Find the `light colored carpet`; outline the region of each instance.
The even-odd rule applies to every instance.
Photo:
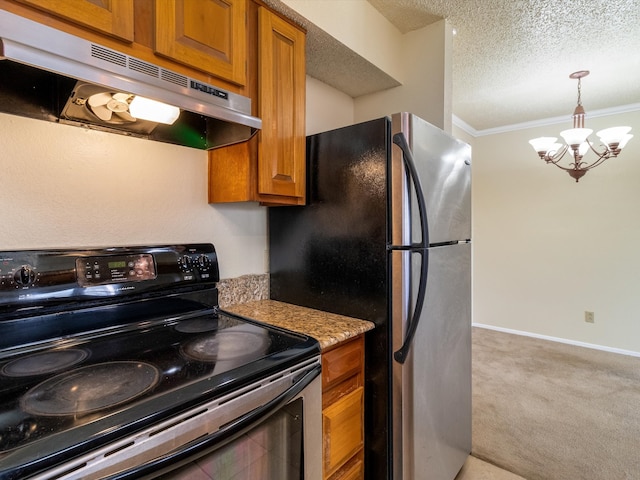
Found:
[[[455,480],[526,480],[522,477],[508,472],[472,456],[469,456]]]
[[[474,456],[531,480],[619,480],[640,479],[640,358],[633,357],[474,327],[473,332],[473,431],[472,452]]]

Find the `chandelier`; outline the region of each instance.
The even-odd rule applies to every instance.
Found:
[[[573,120],[573,128],[559,132],[567,144],[556,143],[557,137],[541,137],[530,140],[529,142],[542,160],[567,172],[577,182],[589,170],[601,164],[607,159],[618,156],[622,149],[633,136],[629,133],[632,127],[613,127],[598,131],[596,134],[599,138],[601,145],[597,147],[588,137],[594,131],[584,127],[585,111],[581,103],[581,79],[589,74],[589,70],[582,70],[569,74],[570,79],[578,79],[578,90],[577,105],[572,116]],[[597,157],[591,162],[582,160],[587,153],[594,153]],[[574,161],[566,166],[559,164],[565,155]]]

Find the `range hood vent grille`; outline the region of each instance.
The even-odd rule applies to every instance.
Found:
[[[4,11],[0,9],[0,111],[41,119],[208,150],[248,140],[262,127],[261,119],[251,116],[251,99],[200,81],[176,72]],[[80,90],[114,95],[122,94],[145,97],[178,107],[181,111],[178,120],[170,126],[137,120],[130,116],[123,122],[109,122],[98,117],[84,104],[87,98],[79,95]]]
[[[102,60],[119,66],[125,68],[127,67],[127,55],[118,52],[99,46],[95,44],[91,44],[91,57]]]

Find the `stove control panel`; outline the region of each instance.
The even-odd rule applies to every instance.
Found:
[[[138,282],[148,280],[152,280],[156,278],[155,265],[153,255],[149,254],[138,254],[134,255],[115,255],[92,257],[81,257],[76,259],[76,268],[78,283],[83,286],[128,282]]]
[[[169,289],[184,285],[213,284],[220,279],[216,252],[212,244],[185,244],[142,247],[119,247],[79,250],[44,250],[0,251],[0,306],[5,305],[56,301],[64,298],[95,299]]]

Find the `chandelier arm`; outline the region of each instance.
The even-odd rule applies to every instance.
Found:
[[[578,170],[582,170],[586,171],[599,165],[612,156],[612,152],[608,149],[603,152],[600,152],[593,147],[593,143],[587,139],[586,141],[591,151],[595,153],[598,157],[595,161],[590,164],[581,160],[585,157],[580,155],[577,159],[574,153],[574,162],[570,163],[568,167],[564,167],[558,163],[563,158],[565,153],[571,148],[565,145],[561,151],[562,155],[555,155],[551,157],[545,157],[546,163],[551,163],[561,169],[567,171]]]
[[[542,159],[547,163],[555,165],[560,168],[564,168],[559,165],[559,162],[564,156],[568,150],[568,146],[564,145],[562,148],[553,155],[548,155],[548,154],[543,156]]]
[[[591,169],[603,163],[603,162],[611,157],[608,153],[603,154],[596,160],[590,164],[587,164],[586,162],[582,162],[580,163],[586,165],[585,167],[581,167],[582,169],[587,170]]]
[[[605,145],[605,149],[604,152],[600,152],[594,147],[594,143],[593,143],[587,139],[586,141],[588,145],[590,150],[592,151],[601,158],[606,155],[607,157],[605,158],[609,158],[610,156],[611,151]]]
[[[560,158],[556,161],[549,161],[546,163],[556,166],[556,167],[565,171],[569,171],[577,169],[572,166],[575,164],[571,163],[570,166],[571,167],[565,167],[559,164],[559,162],[561,158]]]

